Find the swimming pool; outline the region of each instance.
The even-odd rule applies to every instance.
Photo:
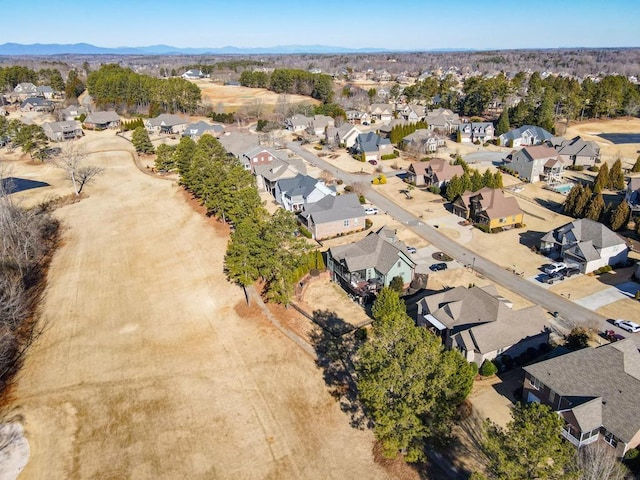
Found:
[[[547,186],[547,188],[551,190],[561,194],[566,195],[570,192],[574,185],[573,183],[566,183],[564,184],[556,184],[558,185]]]

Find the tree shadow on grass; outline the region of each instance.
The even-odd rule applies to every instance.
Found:
[[[354,327],[348,324],[334,313],[328,310],[315,310],[313,314],[313,321],[321,327],[311,334],[311,341],[317,356],[316,364],[323,370],[323,377],[331,395],[339,402],[341,410],[349,415],[351,427],[360,429],[371,428],[371,423],[365,415],[357,396],[357,389],[354,377],[354,369],[353,358],[359,348],[366,339],[366,331],[362,329],[354,330]]]

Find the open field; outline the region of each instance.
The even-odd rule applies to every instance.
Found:
[[[235,111],[240,107],[247,107],[254,108],[259,104],[264,108],[265,112],[272,112],[280,96],[281,95],[262,88],[251,88],[239,86],[227,86],[214,83],[211,80],[205,79],[191,81],[201,89],[203,103],[208,104],[215,108],[219,105],[223,107],[225,112]],[[320,103],[319,101],[307,96],[286,94],[286,97],[291,104],[306,103],[315,105]]]
[[[570,125],[567,130],[563,135],[566,138],[572,138],[577,135],[588,141],[596,141],[601,148],[601,156],[603,160],[612,163],[619,155],[623,160],[623,166],[630,168],[637,158],[640,152],[640,143],[619,144],[615,144],[598,136],[598,134],[605,133],[640,133],[640,119],[636,118],[620,118],[616,119],[590,121]]]
[[[66,479],[71,478],[390,478],[374,459],[372,433],[355,429],[328,392],[315,362],[253,309],[245,306],[242,291],[223,280],[222,264],[227,238],[225,228],[193,211],[174,182],[142,174],[133,164],[130,144],[108,131],[89,134],[82,140],[93,153],[91,162],[106,168],[81,201],[55,211],[64,224],[62,243],[52,262],[46,299],[41,310],[46,329],[27,357],[13,393],[13,411],[22,415],[32,454],[22,478]],[[14,160],[13,175],[46,181],[52,186],[19,194],[25,204],[72,191],[56,168]]]

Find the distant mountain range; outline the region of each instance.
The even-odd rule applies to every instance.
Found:
[[[125,47],[107,48],[85,43],[67,44],[31,44],[5,43],[0,46],[0,56],[12,56],[27,55],[38,56],[72,54],[81,55],[97,55],[101,54],[120,55],[191,55],[214,54],[233,54],[237,55],[260,54],[297,54],[366,53],[390,52],[394,50],[379,48],[350,48],[321,45],[290,45],[267,47],[244,48],[231,46],[227,46],[219,48],[182,48],[165,45],[156,45],[141,47]],[[429,51],[445,52],[460,51],[467,51],[472,49],[441,49]],[[407,48],[405,51],[416,51]]]

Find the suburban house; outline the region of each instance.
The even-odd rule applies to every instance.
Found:
[[[302,114],[296,114],[291,117],[286,119],[285,120],[285,127],[289,130],[295,133],[298,132],[302,132],[306,131],[312,119]]]
[[[52,101],[45,99],[41,97],[29,97],[22,102],[19,109],[23,112],[52,112],[54,109],[54,105]]]
[[[555,137],[547,141],[548,145],[554,148],[565,165],[569,165],[590,167],[600,162],[600,148],[596,142],[587,142],[578,136],[570,140],[560,137]]]
[[[328,145],[342,146],[345,148],[349,149],[354,145],[356,138],[361,132],[355,125],[349,123],[345,123],[339,127],[328,127],[326,130],[326,141]]]
[[[335,125],[334,119],[332,117],[324,115],[315,115],[309,119],[309,123],[307,128],[307,132],[312,135],[320,136],[324,136],[327,128],[334,127]]]
[[[286,210],[295,212],[299,212],[303,210],[305,204],[316,202],[329,195],[336,196],[335,187],[326,186],[324,182],[307,175],[300,174],[293,178],[277,180],[275,188],[275,200]]]
[[[389,139],[380,137],[380,136],[373,132],[368,132],[357,135],[351,150],[355,154],[364,156],[365,161],[373,160],[377,161],[381,160],[382,156],[394,153],[393,152],[393,146]]]
[[[478,224],[484,225],[491,230],[497,228],[510,228],[518,224],[522,224],[524,216],[515,197],[506,197],[502,190],[485,187],[475,192],[466,191],[452,202],[452,211],[457,215]]]
[[[512,310],[512,304],[498,294],[494,284],[483,287],[457,287],[425,296],[417,305],[417,325],[427,327],[440,336],[446,348],[459,350],[468,362],[475,362],[479,367],[486,360],[493,360],[507,354],[513,358],[525,352],[530,348],[538,349],[540,345],[549,343],[550,326],[543,309],[536,305],[519,310]]]
[[[250,170],[253,172],[256,166],[261,165],[270,164],[277,158],[284,160],[286,159],[282,157],[282,154],[269,147],[256,146],[241,155],[240,159],[246,170]]]
[[[569,223],[547,233],[542,238],[540,244],[540,251],[550,257],[559,258],[567,263],[579,266],[583,273],[588,273],[606,265],[616,265],[627,261],[628,247],[624,239],[599,222],[584,218]]]
[[[13,93],[17,95],[24,95],[23,99],[32,96],[36,96],[37,92],[37,87],[33,83],[27,82],[22,82],[15,86]]]
[[[50,86],[45,85],[43,86],[37,86],[36,89],[36,96],[38,96],[42,97],[46,99],[51,99],[54,97],[55,93],[52,87]]]
[[[427,112],[425,119],[429,129],[438,131],[448,135],[452,133],[458,129],[461,122],[459,115],[448,109],[443,108],[439,108],[432,111]]]
[[[61,119],[67,121],[71,121],[76,119],[82,115],[87,115],[87,110],[83,107],[76,105],[71,105],[61,110],[60,109],[59,114]]]
[[[103,130],[109,128],[119,128],[120,124],[120,118],[115,111],[98,111],[87,115],[83,123],[84,128],[95,130]]]
[[[231,132],[226,132],[218,138],[218,140],[229,154],[230,155],[239,158],[246,152],[259,145],[259,137],[255,135],[234,131]]]
[[[545,145],[539,145],[526,147],[520,150],[511,152],[505,160],[505,165],[512,170],[516,172],[521,180],[533,183],[544,180],[550,183],[556,183],[561,181],[564,170],[564,164],[557,151],[554,149]]]
[[[482,143],[493,139],[495,130],[492,122],[472,122],[470,123],[464,123],[459,126],[458,130],[459,134],[458,141],[461,143],[473,143],[477,142]]]
[[[397,239],[394,229],[383,227],[377,231],[370,233],[360,241],[330,248],[327,253],[327,265],[332,281],[339,283],[346,291],[357,296],[361,302],[374,295],[380,289],[389,285],[393,277],[400,277],[405,285],[410,284],[414,277],[416,264],[410,257],[405,244]]]
[[[407,172],[406,179],[409,183],[419,186],[428,187],[434,185],[439,187],[443,187],[447,183],[456,175],[460,177],[465,173],[461,165],[451,165],[447,159],[435,158],[425,162],[413,162],[409,167]]]
[[[640,214],[640,177],[633,177],[629,179],[629,180],[625,194],[625,200],[629,205],[631,209],[632,215]]]
[[[211,125],[203,121],[197,121],[199,122],[188,124],[182,133],[182,137],[188,137],[195,141],[197,141],[202,135],[207,134],[217,137],[224,131],[224,127],[222,125],[216,124]]]
[[[74,120],[70,121],[46,122],[42,125],[45,135],[52,141],[60,141],[69,140],[82,137],[84,133],[79,122]]]
[[[154,118],[151,118],[144,121],[144,125],[149,134],[182,134],[186,128],[188,122],[183,118],[174,114],[163,113]]]
[[[561,416],[565,423],[561,435],[578,448],[601,439],[613,448],[616,456],[621,457],[629,450],[640,445],[640,411],[637,406],[640,395],[640,354],[634,340],[630,338],[594,348],[585,348],[524,367],[525,374],[523,397],[529,402],[538,402],[548,405]]]
[[[425,119],[425,107],[420,105],[407,104],[399,110],[399,115],[405,120],[411,123],[416,123]]]
[[[276,157],[272,162],[257,165],[253,168],[253,172],[256,178],[256,185],[259,190],[269,192],[275,199],[276,193],[276,184],[280,180],[293,178],[301,174],[305,176],[306,172],[305,163],[300,159],[289,159],[285,161]]]
[[[432,153],[436,152],[437,148],[441,147],[445,145],[445,139],[434,131],[426,129],[419,129],[404,137],[402,141],[403,147],[406,151],[421,153]]]
[[[346,113],[347,122],[356,125],[369,125],[371,118],[367,112],[363,112],[356,110],[348,110],[344,113]]]
[[[303,224],[312,235],[313,239],[320,240],[354,232],[365,229],[365,214],[364,209],[360,203],[358,195],[353,193],[333,196],[329,195],[314,203],[308,203],[304,205],[304,211],[298,215],[301,224]]]
[[[384,103],[379,103],[375,104],[371,104],[369,108],[371,119],[381,123],[389,123],[393,118],[393,109],[392,105]]]
[[[205,77],[204,73],[201,70],[197,69],[190,69],[182,74],[181,77],[184,79],[197,79]]]
[[[532,145],[539,145],[553,138],[552,134],[538,126],[524,125],[524,126],[511,130],[503,134],[498,137],[499,145],[510,147],[514,147]]]

